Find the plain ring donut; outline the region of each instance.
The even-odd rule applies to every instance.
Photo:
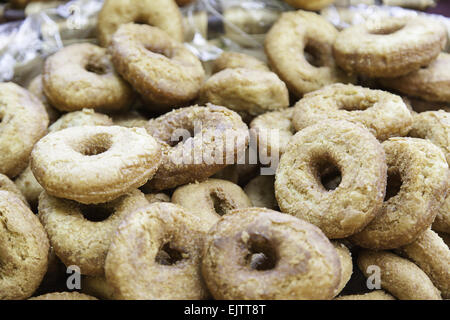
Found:
[[[12,193],[5,191],[0,191],[0,250],[2,258],[0,266],[0,300],[8,299],[9,300],[25,299],[32,295],[40,284],[47,270],[49,247],[49,242],[45,231],[39,220],[35,215],[23,202]]]
[[[354,73],[377,78],[395,77],[402,76],[428,65],[436,59],[445,46],[447,39],[446,29],[438,22],[428,19],[417,17],[409,18],[388,18],[373,20],[347,28],[340,32],[334,45],[334,54],[337,64],[348,73]]]
[[[295,105],[294,113],[291,119],[296,130],[300,130],[316,123],[320,123],[327,119],[338,120],[345,120],[363,125],[380,140],[385,140],[391,137],[402,136],[406,136],[411,128],[412,120],[411,113],[403,101],[400,97],[385,91],[370,89],[352,85],[334,84],[308,94]]]
[[[426,229],[430,227],[445,199],[448,187],[449,177],[448,165],[441,150],[430,142],[426,140],[414,138],[392,138],[382,143],[386,156],[386,160],[388,168],[388,174],[386,194],[381,211],[368,225],[365,229],[351,237],[351,241],[360,246],[371,249],[393,249],[410,243],[416,240]]]
[[[197,181],[203,181],[227,166],[235,163],[240,150],[245,151],[248,144],[249,135],[247,126],[236,112],[223,107],[208,104],[206,107],[194,106],[178,109],[149,121],[146,130],[161,144],[162,152],[162,160],[160,168],[153,178],[145,186],[145,191],[154,192]],[[225,141],[234,142],[232,146],[225,145]],[[180,134],[190,134],[187,137]]]
[[[76,111],[85,108],[91,108],[100,110],[106,112],[115,112],[129,108],[134,100],[134,93],[132,89],[116,72],[105,49],[89,43],[80,43],[71,45],[60,50],[46,59],[44,66],[43,77],[43,86],[45,94],[52,106],[61,111]]]
[[[31,169],[37,180],[48,193],[53,196],[77,201],[86,204],[107,202],[115,199],[126,192],[141,186],[155,174],[161,161],[160,145],[141,128],[127,128],[115,126],[82,126],[69,128],[48,134],[35,145],[31,158]]]
[[[13,83],[10,82],[6,83],[0,83],[0,99],[1,103],[0,112],[1,123],[0,124],[0,172],[11,178],[16,176],[22,172],[27,166],[34,144],[43,136],[47,133],[47,128],[49,121],[47,113],[42,103],[33,95],[26,90]]]
[[[164,31],[176,41],[182,42],[184,38],[182,16],[174,0],[105,0],[98,17],[97,32],[99,41],[101,45],[107,47],[110,43],[113,35],[122,24],[131,23],[143,23],[157,27]]]
[[[189,300],[206,299],[209,295],[201,276],[200,264],[203,245],[209,225],[177,205],[159,202],[139,209],[128,215],[121,223],[112,241],[106,260],[105,269],[107,282],[113,287],[119,299],[153,300],[158,299],[177,299]]]
[[[235,210],[221,218],[210,230],[207,236],[202,261],[202,273],[207,285],[215,299],[239,300],[274,299],[332,299],[341,279],[340,260],[335,248],[320,230],[307,222],[285,214],[263,208],[248,208]]]
[[[275,194],[281,211],[305,220],[317,226],[330,238],[344,238],[360,231],[375,218],[382,206],[385,194],[387,169],[385,161],[385,154],[381,145],[373,135],[365,129],[346,121],[333,121],[329,120],[306,128],[294,135],[281,159],[276,173]],[[336,177],[340,178],[336,188],[332,189],[327,188],[327,181]]]
[[[287,12],[282,14],[276,23],[272,26],[265,39],[265,50],[271,67],[286,84],[290,91],[294,94],[299,97],[306,93],[319,89],[324,86],[334,83],[340,82],[344,83],[353,82],[353,79],[337,68],[332,53],[332,47],[338,33],[334,26],[316,13],[301,11],[294,12]],[[312,56],[308,62],[306,55]]]
[[[47,232],[51,244],[56,254],[66,266],[75,265],[79,267],[81,274],[99,276],[104,275],[104,265],[108,249],[117,227],[126,216],[135,210],[149,204],[140,190],[133,190],[112,201],[98,205],[84,205],[73,201],[53,197],[44,192],[39,196],[39,217]]]
[[[116,69],[141,95],[147,101],[153,105],[147,108],[153,108],[157,111],[171,110],[175,106],[184,105],[198,96],[205,74],[201,63],[198,58],[180,43],[170,38],[164,31],[147,25],[125,24],[120,27],[113,37],[111,46],[112,60]]]

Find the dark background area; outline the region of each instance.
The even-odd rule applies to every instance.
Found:
[[[439,1],[437,6],[428,10],[426,12],[439,14],[446,16],[446,17],[450,17],[450,0],[443,0]]]

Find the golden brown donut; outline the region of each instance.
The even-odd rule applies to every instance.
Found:
[[[145,107],[159,111],[170,110],[175,106],[183,105],[197,97],[205,76],[202,65],[198,58],[180,43],[172,39],[163,31],[157,28],[145,25],[125,24],[120,27],[113,37],[111,46],[112,60],[116,69],[141,95],[144,100],[151,104]]]
[[[353,263],[351,253],[347,247],[343,243],[336,241],[331,241],[336,250],[338,254],[340,260],[341,266],[341,279],[339,284],[335,292],[335,296],[339,294],[344,288],[350,279],[352,275],[353,271]]]
[[[295,8],[299,9],[312,10],[317,11],[322,9],[326,7],[335,1],[336,0],[282,0],[284,1]]]
[[[13,194],[21,200],[22,200],[25,205],[29,207],[29,202],[28,204],[27,200],[20,190],[13,181],[10,180],[6,175],[0,174],[0,190],[7,191]]]
[[[129,112],[113,115],[112,119],[113,119],[115,125],[122,126],[130,128],[135,127],[139,127],[143,128],[147,125],[148,119],[146,118],[142,115],[135,111],[131,111]]]
[[[450,249],[440,237],[435,232],[430,229],[428,229],[419,236],[416,241],[399,249],[400,253],[405,255],[416,264],[428,275],[435,286],[440,290],[441,294],[444,299],[450,299]]]
[[[97,27],[97,36],[101,45],[105,47],[110,44],[112,36],[121,25],[128,23],[142,23],[157,27],[164,31],[176,41],[182,42],[184,37],[183,32],[182,16],[178,7],[174,0],[105,0],[102,8],[99,13]]]
[[[16,178],[14,182],[17,187],[26,199],[29,204],[34,208],[38,202],[38,198],[40,194],[44,189],[42,187],[37,181],[32,172],[29,164],[24,171]]]
[[[250,136],[257,141],[258,145],[259,153],[267,156],[268,157],[275,155],[281,156],[284,152],[290,140],[296,131],[292,123],[292,117],[294,112],[294,108],[287,108],[280,111],[267,112],[253,119],[250,124]]]
[[[92,108],[106,112],[115,112],[129,108],[132,104],[134,99],[134,93],[132,89],[116,72],[110,60],[110,56],[105,49],[89,43],[78,43],[65,47],[46,59],[44,66],[43,77],[43,86],[45,94],[52,105],[60,111],[73,111],[80,110],[84,108]]]
[[[81,289],[83,293],[105,300],[117,300],[116,294],[113,287],[106,281],[105,277],[95,276],[82,276],[81,281]]]
[[[83,126],[67,128],[47,135],[36,144],[33,150],[31,160],[31,169],[39,184],[52,196],[73,200],[86,204],[99,203],[111,201],[125,193],[142,185],[155,174],[161,161],[159,144],[141,128],[127,128],[116,126]]]
[[[99,276],[104,274],[104,265],[107,253],[112,237],[121,221],[129,214],[135,210],[148,204],[142,192],[138,190],[133,190],[112,201],[98,205],[85,205],[72,201],[53,197],[44,192],[39,196],[39,217],[47,232],[52,246],[56,254],[66,266],[75,265],[79,267],[82,274]]]
[[[59,131],[66,128],[80,126],[106,126],[113,125],[112,119],[108,116],[104,114],[96,112],[92,109],[85,108],[80,111],[76,111],[67,113],[62,116],[49,127],[47,131],[52,132]]]
[[[281,159],[276,173],[275,194],[281,211],[305,220],[319,227],[330,239],[347,237],[361,230],[375,218],[383,204],[383,199],[385,195],[387,167],[385,161],[385,156],[382,146],[368,130],[346,121],[336,121],[328,120],[306,128],[294,135]],[[336,189],[327,189],[325,181],[341,176],[341,180]]]
[[[252,207],[252,202],[245,193],[238,185],[226,180],[216,179],[208,179],[202,182],[190,184],[178,187],[172,195],[172,202],[181,206],[189,212],[198,216],[203,220],[208,222],[211,226],[217,222],[221,216],[225,215],[235,209]]]
[[[217,59],[213,61],[212,72],[216,73],[228,68],[232,69],[241,68],[251,69],[263,71],[270,71],[267,65],[262,61],[252,56],[243,53],[228,51],[224,51]]]
[[[410,136],[429,140],[442,149],[448,163],[450,164],[450,113],[441,110],[439,111],[432,111],[420,113],[414,116],[412,128],[408,135]],[[433,223],[433,229],[442,232],[450,233],[450,193],[448,192],[447,198],[439,210],[437,215]]]
[[[346,83],[353,82],[352,78],[345,75],[342,71],[338,69],[335,63],[332,52],[332,47],[338,33],[334,26],[319,15],[312,12],[308,12],[299,10],[295,12],[286,12],[282,14],[276,23],[272,26],[265,39],[265,50],[271,67],[280,77],[284,81],[291,92],[299,97],[306,93],[319,89],[326,85],[338,82]]]
[[[204,180],[225,167],[226,165],[235,163],[239,151],[245,152],[248,144],[248,128],[239,115],[233,111],[223,107],[208,104],[206,107],[194,106],[178,109],[149,121],[146,130],[161,144],[162,152],[161,165],[157,173],[145,186],[145,192],[153,192],[171,188],[192,182]],[[182,136],[186,141],[179,141]],[[225,141],[230,145],[226,146]]]
[[[224,106],[248,117],[253,117],[266,112],[287,108],[289,105],[289,93],[286,86],[275,73],[268,71],[262,71],[257,69],[241,68],[227,68],[211,76],[203,85],[200,91],[199,102],[203,104],[209,102],[213,104]]]
[[[390,78],[402,76],[428,65],[437,58],[440,53],[445,47],[447,40],[447,31],[441,23],[432,19],[420,17],[409,17],[405,18],[393,17],[384,17],[386,18],[368,20],[364,23],[352,26],[339,33],[334,44],[334,56],[338,65],[349,73],[361,74],[370,77],[377,77]]]
[[[418,70],[401,77],[380,79],[381,84],[386,87],[400,92],[407,95],[420,98],[427,101],[438,102],[450,102],[450,54],[446,53],[440,53],[436,60],[435,60],[429,65]]]
[[[31,296],[38,287],[42,280],[47,270],[49,246],[49,242],[44,229],[38,219],[30,209],[17,197],[12,193],[5,191],[0,191],[0,251],[1,255],[0,274],[0,300],[12,300],[25,299]]]
[[[157,299],[182,299],[191,300],[208,298],[208,292],[204,285],[200,270],[201,258],[201,253],[208,228],[208,224],[175,204],[158,202],[140,209],[127,216],[120,225],[114,237],[107,255],[105,269],[107,281],[111,284],[120,299],[152,300]]]
[[[426,140],[414,138],[391,138],[382,144],[385,150],[388,173],[386,196],[380,213],[369,223],[365,229],[351,237],[351,241],[362,247],[373,249],[391,249],[406,245],[416,240],[424,231],[430,227],[446,197],[449,179],[449,172],[448,165],[441,150],[430,142]]]
[[[411,127],[412,121],[411,113],[406,106],[401,97],[395,95],[384,91],[370,89],[352,85],[334,84],[308,94],[295,105],[292,121],[296,130],[300,130],[316,123],[320,123],[326,119],[344,120],[363,125],[381,141],[397,136],[406,136]]]
[[[417,266],[408,260],[386,251],[380,251],[362,250],[359,254],[357,262],[360,269],[366,277],[373,275],[370,266],[378,267],[380,271],[381,283],[381,287],[396,297],[401,300],[442,300],[439,290],[433,284],[428,276]]]
[[[30,300],[98,300],[98,299],[92,296],[91,296],[77,292],[55,292],[53,293],[49,293],[27,299]]]
[[[247,195],[251,201],[254,207],[262,207],[275,210],[278,206],[275,196],[275,192],[274,187],[275,177],[272,175],[261,175],[254,178],[245,186],[244,190]]]
[[[334,247],[318,228],[304,221],[291,216],[267,209],[261,208],[237,209],[221,218],[208,233],[203,254],[202,273],[209,289],[215,299],[239,300],[274,299],[332,299],[342,277],[339,257]]]
[[[382,290],[374,290],[374,291],[364,294],[346,295],[337,297],[335,300],[396,300],[393,296],[389,294]]]
[[[0,116],[1,120],[0,127],[0,172],[12,178],[18,175],[26,168],[33,146],[40,138],[46,134],[47,128],[49,121],[48,116],[42,103],[32,94],[25,89],[11,82],[0,83],[0,99],[1,103],[0,110]]]
[[[32,79],[27,88],[29,92],[33,94],[41,101],[45,108],[47,112],[49,119],[50,124],[54,122],[58,119],[60,115],[59,111],[54,108],[50,105],[50,103],[45,95],[43,87],[42,76],[43,75],[39,75]]]

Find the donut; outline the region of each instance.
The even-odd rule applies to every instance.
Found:
[[[436,102],[450,102],[450,78],[449,73],[450,69],[450,54],[444,53],[440,53],[436,60],[431,62],[431,64],[418,70],[401,77],[380,79],[380,83],[385,87],[395,90],[404,94],[422,99],[427,101]]]
[[[105,0],[102,8],[98,16],[97,31],[97,35],[100,45],[105,47],[109,45],[114,34],[121,25],[128,23],[141,23],[153,26],[165,31],[170,37],[177,41],[182,42],[184,38],[182,16],[178,7],[174,0]]]
[[[52,132],[59,131],[70,127],[83,126],[108,126],[113,125],[112,119],[107,115],[95,112],[93,109],[89,109],[85,108],[80,111],[76,111],[67,113],[62,116],[49,127],[47,131]]]
[[[171,202],[171,196],[170,198],[167,194],[161,193],[152,193],[150,194],[145,194],[145,197],[149,204],[151,204],[157,202]]]
[[[115,71],[111,61],[110,56],[105,49],[89,43],[76,43],[68,46],[58,51],[46,59],[44,66],[43,77],[43,86],[45,94],[52,105],[60,111],[76,111],[85,108],[91,108],[105,112],[116,112],[127,109],[131,106],[134,100],[134,93],[132,89]]]
[[[416,17],[386,17],[378,19],[372,19],[360,24],[355,25],[341,31],[335,41],[333,50],[336,63],[347,72],[351,74],[355,73],[374,78],[392,78],[406,75],[428,65],[437,58],[440,53],[445,47],[447,40],[447,31],[441,23],[428,18]]]
[[[39,194],[44,190],[40,184],[38,183],[31,170],[30,164],[28,165],[24,171],[13,181],[20,192],[25,198],[27,201],[33,208],[37,206]]]
[[[2,101],[0,108],[0,172],[12,178],[18,175],[26,168],[33,146],[40,138],[46,134],[47,128],[49,121],[48,116],[42,103],[33,95],[26,90],[11,82],[0,83],[0,101]]]
[[[230,69],[243,68],[255,70],[266,71],[270,71],[267,65],[262,61],[252,56],[243,53],[228,51],[224,51],[218,58],[213,61],[213,65],[212,67],[213,73],[217,73],[225,69]]]
[[[346,121],[338,121],[328,120],[306,128],[298,132],[293,136],[282,157],[276,172],[275,193],[281,211],[305,220],[317,226],[331,239],[347,237],[363,229],[378,213],[382,206],[385,193],[387,168],[385,161],[385,156],[382,146],[370,132],[363,128]],[[325,186],[326,181],[335,177],[340,177],[337,188],[328,190]]]
[[[254,178],[244,187],[244,191],[248,197],[251,201],[254,207],[261,207],[276,210],[274,209],[278,209],[278,205],[275,196],[274,184],[275,180],[274,176],[270,175],[261,175]]]
[[[172,202],[181,206],[189,212],[191,212],[205,221],[209,222],[211,226],[217,222],[221,216],[225,215],[235,209],[252,207],[252,203],[241,187],[227,180],[215,179],[208,179],[202,182],[190,184],[178,187],[174,192],[172,196]]]
[[[44,294],[36,297],[33,297],[27,300],[98,300],[97,298],[84,294],[75,291],[73,292],[57,292]]]
[[[1,254],[0,275],[0,300],[14,300],[25,299],[31,296],[38,287],[46,273],[48,261],[49,243],[47,236],[43,227],[32,211],[17,197],[14,194],[7,191],[0,190],[0,250]]]
[[[322,9],[326,7],[335,1],[336,0],[282,0],[287,3],[293,7],[299,9],[312,10],[317,11]]]
[[[286,12],[282,14],[267,34],[265,40],[265,51],[268,58],[269,64],[272,68],[286,84],[290,92],[300,98],[306,93],[317,90],[326,85],[338,82],[347,83],[355,80],[345,75],[342,71],[337,68],[332,53],[332,47],[338,33],[334,26],[319,15],[312,12],[308,12],[299,10],[295,12]]]
[[[113,37],[110,49],[112,53],[112,60],[116,69],[136,90],[147,103],[145,107],[159,111],[170,110],[175,106],[183,105],[197,97],[205,76],[205,72],[199,59],[182,44],[172,39],[163,31],[157,28],[145,25],[125,24],[120,27]]]
[[[225,106],[230,109],[249,117],[253,117],[268,111],[283,109],[289,107],[289,93],[285,84],[275,73],[267,71],[262,71],[257,69],[237,68],[227,68],[211,76],[203,85],[200,91],[199,102],[203,104],[209,102],[213,104]]]
[[[141,128],[127,128],[116,126],[82,126],[68,128],[49,134],[40,140],[34,147],[31,158],[31,169],[39,184],[52,196],[73,200],[86,204],[92,204],[105,202],[113,200],[128,191],[141,186],[156,173],[161,160],[159,144]]]
[[[0,190],[5,191],[7,191],[13,194],[18,198],[23,201],[24,204],[29,207],[29,205],[26,198],[25,197],[13,181],[10,180],[6,175],[0,174]]]
[[[340,260],[341,268],[341,279],[337,288],[335,292],[335,296],[339,294],[344,288],[349,281],[352,275],[353,271],[353,263],[351,253],[347,247],[343,244],[337,241],[331,241],[336,250],[338,254]]]
[[[377,138],[382,141],[394,136],[406,136],[411,127],[412,121],[411,113],[403,101],[402,98],[393,94],[379,90],[374,90],[352,85],[334,84],[308,94],[295,105],[292,120],[294,126],[296,130],[300,130],[316,123],[320,123],[327,119],[344,120],[363,125]]]
[[[359,254],[357,261],[359,268],[367,278],[373,274],[369,266],[375,266],[379,268],[381,280],[381,287],[396,297],[401,300],[442,300],[439,290],[433,284],[428,276],[417,266],[408,260],[386,251],[380,251],[362,250]]]
[[[294,112],[294,108],[287,108],[279,111],[267,112],[253,119],[250,124],[250,134],[253,141],[257,141],[260,156],[262,154],[268,157],[275,156],[281,156],[284,152],[290,140],[296,131],[292,123],[292,117]]]
[[[221,218],[211,229],[206,238],[202,263],[202,274],[209,289],[214,298],[219,300],[296,299],[332,299],[342,277],[339,257],[334,247],[320,230],[307,222],[279,212],[263,208],[248,208],[235,210]]]
[[[145,186],[144,191],[149,192],[154,192],[197,181],[203,181],[229,164],[235,163],[238,153],[242,150],[244,152],[248,144],[248,128],[237,113],[224,107],[209,104],[205,107],[196,105],[172,111],[157,118],[150,120],[146,128],[148,133],[154,137],[161,145],[162,153],[161,165],[155,175]],[[180,133],[186,141],[179,141]],[[188,138],[183,136],[189,134]]]
[[[122,126],[130,128],[137,127],[145,128],[146,125],[148,121],[149,120],[139,113],[135,111],[134,111],[129,112],[115,115],[113,115],[112,120],[113,118],[114,125]]]
[[[362,247],[372,249],[392,249],[414,242],[425,230],[430,227],[445,199],[448,187],[449,175],[448,165],[441,150],[430,142],[426,140],[414,138],[392,138],[382,143],[385,152],[388,171],[386,194],[381,211],[362,231],[352,236],[351,241]]]
[[[396,300],[393,296],[389,294],[382,290],[375,290],[373,291],[368,293],[362,294],[346,295],[338,297],[334,300]]]
[[[440,111],[432,111],[420,113],[414,116],[412,128],[408,135],[412,137],[426,139],[441,148],[444,153],[448,164],[450,164],[450,112]],[[450,193],[439,210],[437,215],[433,223],[433,229],[442,232],[450,233]]]
[[[441,294],[444,299],[450,299],[450,249],[440,237],[435,232],[430,229],[428,229],[419,236],[416,241],[399,249],[400,253],[405,255],[422,269],[429,277],[435,286],[440,290]]]
[[[134,190],[112,201],[98,205],[84,205],[73,201],[53,197],[44,192],[39,196],[39,217],[46,230],[56,254],[66,266],[75,265],[79,267],[82,274],[99,276],[104,274],[104,266],[106,255],[114,233],[122,220],[133,211],[148,204],[142,192]]]
[[[50,105],[50,103],[45,95],[43,87],[42,75],[38,75],[30,81],[29,85],[27,86],[27,90],[33,94],[41,101],[44,106],[46,111],[49,118],[49,122],[52,123],[56,121],[59,117],[60,115],[59,111],[54,108]]]
[[[104,276],[100,277],[101,276],[82,276],[81,281],[81,289],[83,293],[96,297],[103,300],[117,300],[116,293],[115,295],[114,289],[106,280]]]
[[[201,275],[200,263],[203,245],[209,225],[177,205],[159,202],[142,208],[128,215],[121,223],[113,239],[107,255],[105,267],[106,279],[114,289],[119,299],[148,300],[160,299],[175,300],[181,299],[186,300],[206,299],[209,295],[204,285]]]

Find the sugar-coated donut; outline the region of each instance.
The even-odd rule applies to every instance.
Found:
[[[291,92],[299,97],[306,93],[319,89],[326,85],[339,82],[345,83],[352,82],[354,79],[345,75],[336,65],[332,53],[332,47],[338,33],[334,26],[318,14],[299,10],[295,12],[286,12],[282,14],[276,23],[272,26],[265,39],[265,50],[271,67],[280,77],[284,81]],[[311,56],[308,62],[307,55]]]
[[[80,126],[108,126],[113,125],[112,119],[108,116],[104,114],[96,112],[92,109],[85,108],[80,111],[76,111],[67,113],[62,116],[56,121],[51,125],[49,126],[48,131],[51,132],[59,131],[66,128]]]
[[[228,165],[235,163],[239,151],[245,152],[248,142],[248,128],[236,112],[223,107],[208,104],[206,107],[194,106],[178,109],[149,121],[146,130],[161,144],[162,152],[162,159],[160,168],[153,178],[145,186],[145,191],[153,192],[171,188],[188,183],[204,180]]]
[[[81,281],[81,289],[83,293],[96,297],[103,300],[117,300],[117,298],[114,289],[106,280],[105,276],[82,276]]]
[[[334,56],[338,65],[349,73],[356,73],[371,77],[391,78],[405,75],[429,64],[436,59],[445,46],[447,39],[447,31],[441,23],[428,18],[416,17],[412,18],[387,17],[380,19],[373,19],[361,24],[354,25],[340,32],[334,44]]]
[[[27,300],[98,300],[97,298],[84,294],[75,291],[73,292],[57,292],[44,294],[36,297],[33,297]]]
[[[225,69],[230,69],[243,68],[264,71],[270,71],[267,65],[262,61],[252,56],[242,53],[229,51],[225,51],[215,60],[214,60],[212,69],[213,73],[219,72]]]
[[[113,236],[120,222],[129,214],[135,210],[148,204],[142,192],[138,190],[133,190],[112,201],[98,205],[84,205],[73,201],[53,197],[44,192],[39,196],[39,217],[47,232],[52,246],[56,254],[66,266],[75,265],[79,267],[82,274],[101,276],[104,272],[104,265],[107,252]]]
[[[278,206],[275,196],[275,192],[274,187],[275,177],[272,175],[261,175],[252,179],[244,188],[245,192],[251,201],[254,207],[262,207],[275,210],[279,207]]]
[[[158,299],[182,299],[189,300],[204,299],[209,296],[201,275],[200,269],[202,248],[209,225],[177,205],[159,202],[142,208],[127,216],[120,225],[114,237],[107,255],[105,269],[107,281],[114,289],[119,299],[153,300]]]
[[[29,85],[27,86],[27,90],[33,94],[41,101],[45,108],[47,112],[49,119],[50,124],[54,122],[58,119],[60,115],[59,111],[54,108],[50,105],[50,103],[45,95],[43,87],[42,76],[43,75],[38,75],[30,81]]]
[[[389,294],[382,290],[375,290],[373,291],[365,294],[361,294],[347,295],[337,297],[335,300],[396,300],[393,296]]]
[[[133,104],[134,98],[134,93],[132,89],[116,72],[110,60],[110,56],[105,49],[89,43],[78,43],[65,47],[46,59],[44,66],[43,77],[43,86],[45,94],[53,107],[61,111],[73,111],[80,110],[84,108],[92,108],[107,112],[115,112],[129,108]]]
[[[347,247],[343,243],[336,241],[332,241],[332,243],[338,253],[341,265],[341,279],[339,284],[335,292],[335,296],[339,294],[344,288],[350,279],[352,275],[353,271],[353,263],[351,253]]]
[[[33,146],[40,138],[46,134],[49,121],[47,113],[42,103],[32,94],[25,89],[11,82],[0,83],[0,101],[2,102],[0,108],[0,116],[1,120],[0,127],[0,172],[11,178],[17,176],[26,168]]]
[[[416,240],[424,231],[430,227],[446,197],[449,180],[449,172],[448,165],[441,150],[430,142],[426,140],[414,138],[391,138],[382,144],[385,150],[388,173],[386,196],[380,213],[360,232],[351,236],[351,241],[362,247],[373,249],[391,249],[406,245]]]
[[[207,221],[212,225],[216,223],[220,217],[236,209],[252,207],[252,202],[245,193],[238,185],[226,180],[216,179],[208,179],[202,182],[184,185],[177,188],[172,196],[172,202],[181,206],[187,210]]]
[[[164,193],[151,193],[149,194],[145,194],[145,197],[149,204],[151,204],[157,202],[171,202],[171,197]]]
[[[109,45],[113,35],[122,24],[131,23],[142,23],[154,26],[163,30],[176,41],[182,42],[184,38],[182,16],[174,0],[105,0],[102,8],[98,15],[97,33],[100,44],[105,47]]]
[[[159,144],[141,128],[127,128],[116,126],[82,126],[69,128],[48,134],[36,144],[33,150],[31,160],[31,169],[39,184],[52,196],[73,200],[86,204],[107,202],[115,199],[126,192],[141,186],[155,174],[161,161],[161,153]]]
[[[163,31],[157,28],[145,25],[125,24],[120,27],[113,37],[111,46],[112,60],[116,69],[141,95],[150,105],[145,104],[147,108],[159,111],[170,110],[175,106],[186,104],[197,97],[205,75],[202,65],[198,58],[180,43],[172,39]]]
[[[209,289],[215,299],[241,300],[270,299],[332,299],[341,279],[341,269],[339,256],[331,243],[319,229],[305,221],[272,210],[261,208],[236,209],[221,218],[210,230],[207,237],[204,250],[202,264],[202,273]]]
[[[292,121],[296,130],[300,130],[313,124],[322,122],[328,119],[341,120],[345,120],[363,125],[380,140],[385,140],[391,137],[400,136],[406,136],[411,127],[412,121],[411,113],[407,108],[401,97],[379,90],[374,90],[352,85],[334,84],[308,94],[295,105]]]
[[[44,229],[39,220],[31,210],[17,197],[14,194],[7,191],[0,191],[0,250],[1,254],[0,275],[0,300],[12,300],[25,299],[31,296],[38,287],[42,280],[47,270],[49,247],[49,242]]]
[[[408,260],[386,251],[378,251],[364,250],[359,253],[357,261],[359,267],[366,277],[371,276],[373,271],[369,266],[379,267],[380,282],[381,287],[396,297],[401,300],[442,300],[439,290],[433,284],[428,276],[417,266]]]
[[[336,121],[330,120],[305,128],[294,135],[281,158],[276,174],[275,193],[281,211],[305,220],[319,227],[330,238],[344,238],[360,231],[375,218],[382,206],[385,194],[387,169],[385,159],[385,154],[381,145],[369,131],[361,127],[346,121]],[[336,189],[327,189],[326,182],[336,176],[342,177]]]
[[[13,194],[20,199],[21,199],[26,206],[29,206],[29,203],[27,201],[26,197],[22,194],[21,190],[17,187],[15,183],[9,179],[6,175],[0,174],[0,190],[5,191],[7,191]]]

